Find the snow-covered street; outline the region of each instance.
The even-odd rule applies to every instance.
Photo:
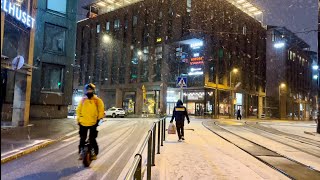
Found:
[[[204,127],[201,120],[192,120],[191,124],[185,126],[185,136],[186,140],[183,142],[178,142],[177,135],[168,135],[167,140],[164,144],[164,147],[160,155],[156,155],[156,165],[152,170],[152,179],[158,179],[162,180],[167,179],[214,179],[287,179],[287,177],[261,162],[235,146],[215,135]]]

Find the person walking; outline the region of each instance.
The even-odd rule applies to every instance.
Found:
[[[86,142],[88,129],[89,131],[90,129],[89,139],[91,147],[90,146],[91,155],[93,160],[97,159],[97,156],[99,152],[99,148],[96,139],[98,134],[97,127],[100,119],[104,118],[104,104],[102,100],[94,94],[95,92],[95,85],[91,83],[85,86],[85,94],[86,96],[80,101],[78,106],[77,109],[77,119],[79,127],[80,142],[79,145],[79,156],[80,154],[79,160],[81,160],[84,147]]]
[[[239,108],[237,111],[237,120],[239,120],[239,117],[241,121],[241,112]]]
[[[173,114],[170,123],[173,123],[174,118],[176,122],[176,124],[177,132],[179,140],[177,141],[182,142],[180,141],[185,140],[184,135],[184,121],[186,116],[189,125],[190,121],[187,110],[183,105],[183,102],[180,100],[178,100],[176,106],[175,108],[174,106]]]

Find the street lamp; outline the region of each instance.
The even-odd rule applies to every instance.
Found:
[[[141,50],[140,50],[136,53],[140,56],[142,56],[142,54],[143,54]]]
[[[278,49],[281,48],[282,48],[286,45],[285,44],[284,42],[278,42],[274,44],[274,47]]]
[[[231,110],[230,111],[230,118],[232,118],[234,114],[234,106],[233,102],[234,98],[234,94],[232,84],[232,73],[236,74],[237,72],[238,74],[238,70],[239,69],[236,68],[232,69],[232,71],[230,71],[230,77],[229,75],[230,79],[230,94],[231,98],[230,105]]]
[[[281,108],[282,110],[281,105],[281,89],[283,89],[287,86],[286,85],[285,83],[281,83],[279,86],[279,117],[281,120]]]
[[[113,40],[112,39],[109,35],[105,34],[104,36],[103,34],[103,42],[105,43],[109,43]]]

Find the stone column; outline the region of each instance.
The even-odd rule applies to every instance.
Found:
[[[13,106],[12,121],[12,125],[15,126],[23,126],[24,124],[25,115],[24,113],[26,104],[26,84],[25,75],[15,72],[16,74],[14,80],[15,78],[14,87],[14,93]]]
[[[123,98],[123,94],[122,89],[118,88],[116,88],[116,107],[122,107]]]
[[[136,91],[136,95],[135,110],[135,114],[141,115],[142,114],[143,102],[143,96],[141,87],[138,87]]]
[[[161,87],[160,88],[160,109],[162,113],[162,114],[166,113],[167,105],[167,98],[166,100],[167,94],[167,85],[166,83],[162,83]]]
[[[258,97],[258,119],[261,119],[261,117],[263,110],[263,98],[260,94]]]

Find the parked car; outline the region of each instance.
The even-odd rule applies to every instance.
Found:
[[[110,116],[114,118],[119,117],[123,117],[121,118],[125,117],[125,113],[126,114],[124,110],[122,108],[118,108],[112,107],[114,108],[111,108],[106,111],[105,112],[106,117],[110,117]]]

